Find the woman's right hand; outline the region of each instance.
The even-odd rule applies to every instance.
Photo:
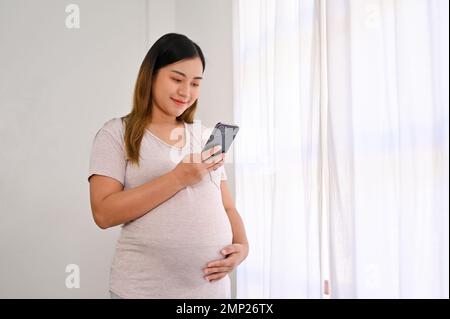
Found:
[[[221,153],[212,157],[210,156],[220,151],[222,146],[218,145],[214,147],[201,153],[193,153],[186,155],[180,163],[179,162],[172,172],[183,187],[186,187],[197,183],[209,172],[218,168],[224,164],[224,153]]]

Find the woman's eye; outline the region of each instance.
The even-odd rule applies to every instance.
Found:
[[[181,81],[183,80],[173,78],[171,79],[173,80],[177,83],[183,82]],[[195,87],[198,87],[200,85],[196,83],[191,84]]]

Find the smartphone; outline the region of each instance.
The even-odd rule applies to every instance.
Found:
[[[220,122],[215,125],[213,130],[202,151],[202,152],[212,148],[217,145],[221,145],[221,151],[217,152],[210,156],[215,156],[221,153],[226,153],[230,147],[233,141],[239,130],[239,126]]]

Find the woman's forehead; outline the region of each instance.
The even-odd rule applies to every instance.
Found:
[[[186,76],[190,78],[201,78],[203,71],[202,73],[203,68],[201,60],[198,58],[193,58],[189,59],[185,59],[168,65],[164,67],[165,70],[171,73],[176,73],[182,76]]]

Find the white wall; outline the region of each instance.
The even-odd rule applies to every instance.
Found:
[[[226,0],[216,1],[115,0],[75,1],[42,0],[38,2],[19,0],[0,0],[0,145],[2,149],[0,172],[0,298],[108,298],[109,267],[119,229],[101,230],[93,223],[90,210],[87,176],[90,149],[95,133],[106,120],[129,113],[134,83],[141,62],[151,44],[164,33],[173,31],[186,34],[201,46],[207,58],[207,65],[198,116],[207,126],[219,121],[232,122],[231,3]],[[65,6],[71,2],[80,6],[80,29],[67,29],[65,23],[66,15]],[[66,264],[79,264],[81,279],[79,289],[66,289]],[[227,170],[234,195],[232,166],[228,165]]]

